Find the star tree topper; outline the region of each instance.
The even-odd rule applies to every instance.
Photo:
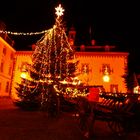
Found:
[[[56,12],[54,13],[56,14],[58,18],[63,15],[64,10],[61,6],[61,4],[59,4],[59,6],[55,8]]]

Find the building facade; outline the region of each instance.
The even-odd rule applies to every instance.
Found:
[[[122,74],[123,76],[125,72],[125,68],[127,65],[127,61],[128,53],[116,52],[76,52],[76,57],[79,61],[78,68],[79,77],[78,75],[79,80],[87,86],[103,86],[106,92],[112,92],[114,93],[119,92],[123,93],[127,92],[127,91],[124,80],[122,77]],[[12,91],[12,97],[15,98],[16,98],[16,93],[15,86],[16,88],[16,83],[20,83],[22,77],[30,79],[30,77],[26,71],[26,65],[27,63],[31,64],[32,62],[31,58],[32,56],[32,51],[17,51],[15,54],[15,61],[16,61],[13,73],[12,88],[11,93]]]
[[[120,92],[123,93],[127,92],[126,85],[125,87],[124,79],[121,77],[124,75],[125,71],[125,67],[127,67],[127,61],[128,53],[116,52],[78,52],[77,51],[76,56],[79,60],[79,63],[78,68],[80,75],[80,79],[87,85],[98,86],[103,86],[106,92],[111,92],[116,93]]]
[[[125,85],[124,78],[121,77],[125,74],[125,69],[127,68],[128,56],[129,54],[126,52],[111,52],[110,49],[111,47],[113,48],[114,46],[95,46],[95,42],[93,40],[91,46],[87,46],[81,45],[78,51],[77,46],[74,46],[74,42],[76,33],[73,28],[73,30],[68,34],[70,44],[76,51],[75,55],[79,62],[77,72],[78,70],[79,76],[78,74],[78,79],[87,86],[103,86],[106,92],[111,92],[115,93],[118,92],[123,93],[127,92],[127,89]],[[16,89],[14,88],[18,85],[16,84],[21,82],[21,77],[30,78],[26,70],[26,66],[27,62],[28,64],[32,63],[32,55],[33,51],[17,51],[12,48],[1,36],[0,38],[0,97],[5,96],[9,96],[13,98],[17,98],[16,93]],[[99,48],[104,48],[104,51],[98,51]]]
[[[3,39],[1,36],[0,39],[0,97],[7,96],[11,96],[11,90],[12,84],[13,72],[14,64],[15,60],[14,62],[15,52],[16,52],[14,48],[13,50],[12,44],[10,45],[11,44],[6,42],[9,42],[5,39],[7,38]]]

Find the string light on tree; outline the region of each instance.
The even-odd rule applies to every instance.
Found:
[[[55,101],[53,103],[57,102],[56,97],[59,93],[63,95],[68,91],[66,90],[69,85],[76,88],[75,82],[74,79],[77,75],[76,71],[78,62],[75,58],[74,50],[71,46],[68,41],[68,38],[66,34],[65,29],[63,25],[62,18],[59,17],[63,15],[64,10],[61,6],[61,4],[59,4],[59,6],[55,8],[57,17],[56,16],[55,23],[52,28],[47,31],[35,45],[35,49],[32,55],[32,63],[29,67],[29,72],[30,76],[33,80],[33,82],[28,81],[30,80],[25,81],[24,92],[20,92],[23,91],[22,86],[19,87],[18,93],[21,98],[22,95],[23,101],[28,101],[28,99],[32,93],[33,97],[37,95],[38,97],[38,94],[41,95],[40,101],[41,105],[45,105],[43,104],[50,99]],[[33,87],[32,84],[36,87],[26,92],[27,86],[29,87]],[[73,92],[76,93],[78,92]]]

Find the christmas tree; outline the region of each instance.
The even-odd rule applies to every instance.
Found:
[[[134,72],[130,70],[130,68],[125,67],[124,70],[125,72],[123,76],[122,74],[122,78],[124,78],[125,85],[128,93],[133,93],[134,87],[138,86],[138,82],[136,78],[136,76]],[[130,65],[127,66],[130,67]]]
[[[36,46],[32,56],[32,64],[27,67],[30,75],[30,79],[32,79],[33,80],[25,79],[24,79],[22,83],[18,85],[18,88],[16,88],[18,92],[17,93],[20,98],[20,102],[33,102],[38,103],[38,102],[44,107],[46,102],[52,104],[47,106],[54,109],[53,105],[58,105],[60,101],[58,101],[59,97],[61,96],[61,97],[68,93],[67,87],[70,86],[75,85],[76,70],[78,62],[77,60],[76,62],[74,51],[70,45],[65,31],[65,28],[62,22],[62,17],[64,9],[63,9],[60,4],[56,9],[56,20],[54,25],[51,29],[47,30],[45,34],[35,45]]]

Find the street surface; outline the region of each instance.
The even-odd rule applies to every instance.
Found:
[[[82,134],[79,128],[76,120],[72,113],[61,113],[59,117],[57,118],[48,118],[46,114],[40,111],[23,111],[15,106],[12,101],[11,99],[1,98],[0,99],[0,140],[86,140],[86,139]],[[109,128],[108,127],[106,122],[95,121],[94,131],[94,137],[90,139],[95,140],[140,140],[140,137],[138,133],[136,134],[128,134],[127,137],[123,138],[119,138],[113,135]]]

